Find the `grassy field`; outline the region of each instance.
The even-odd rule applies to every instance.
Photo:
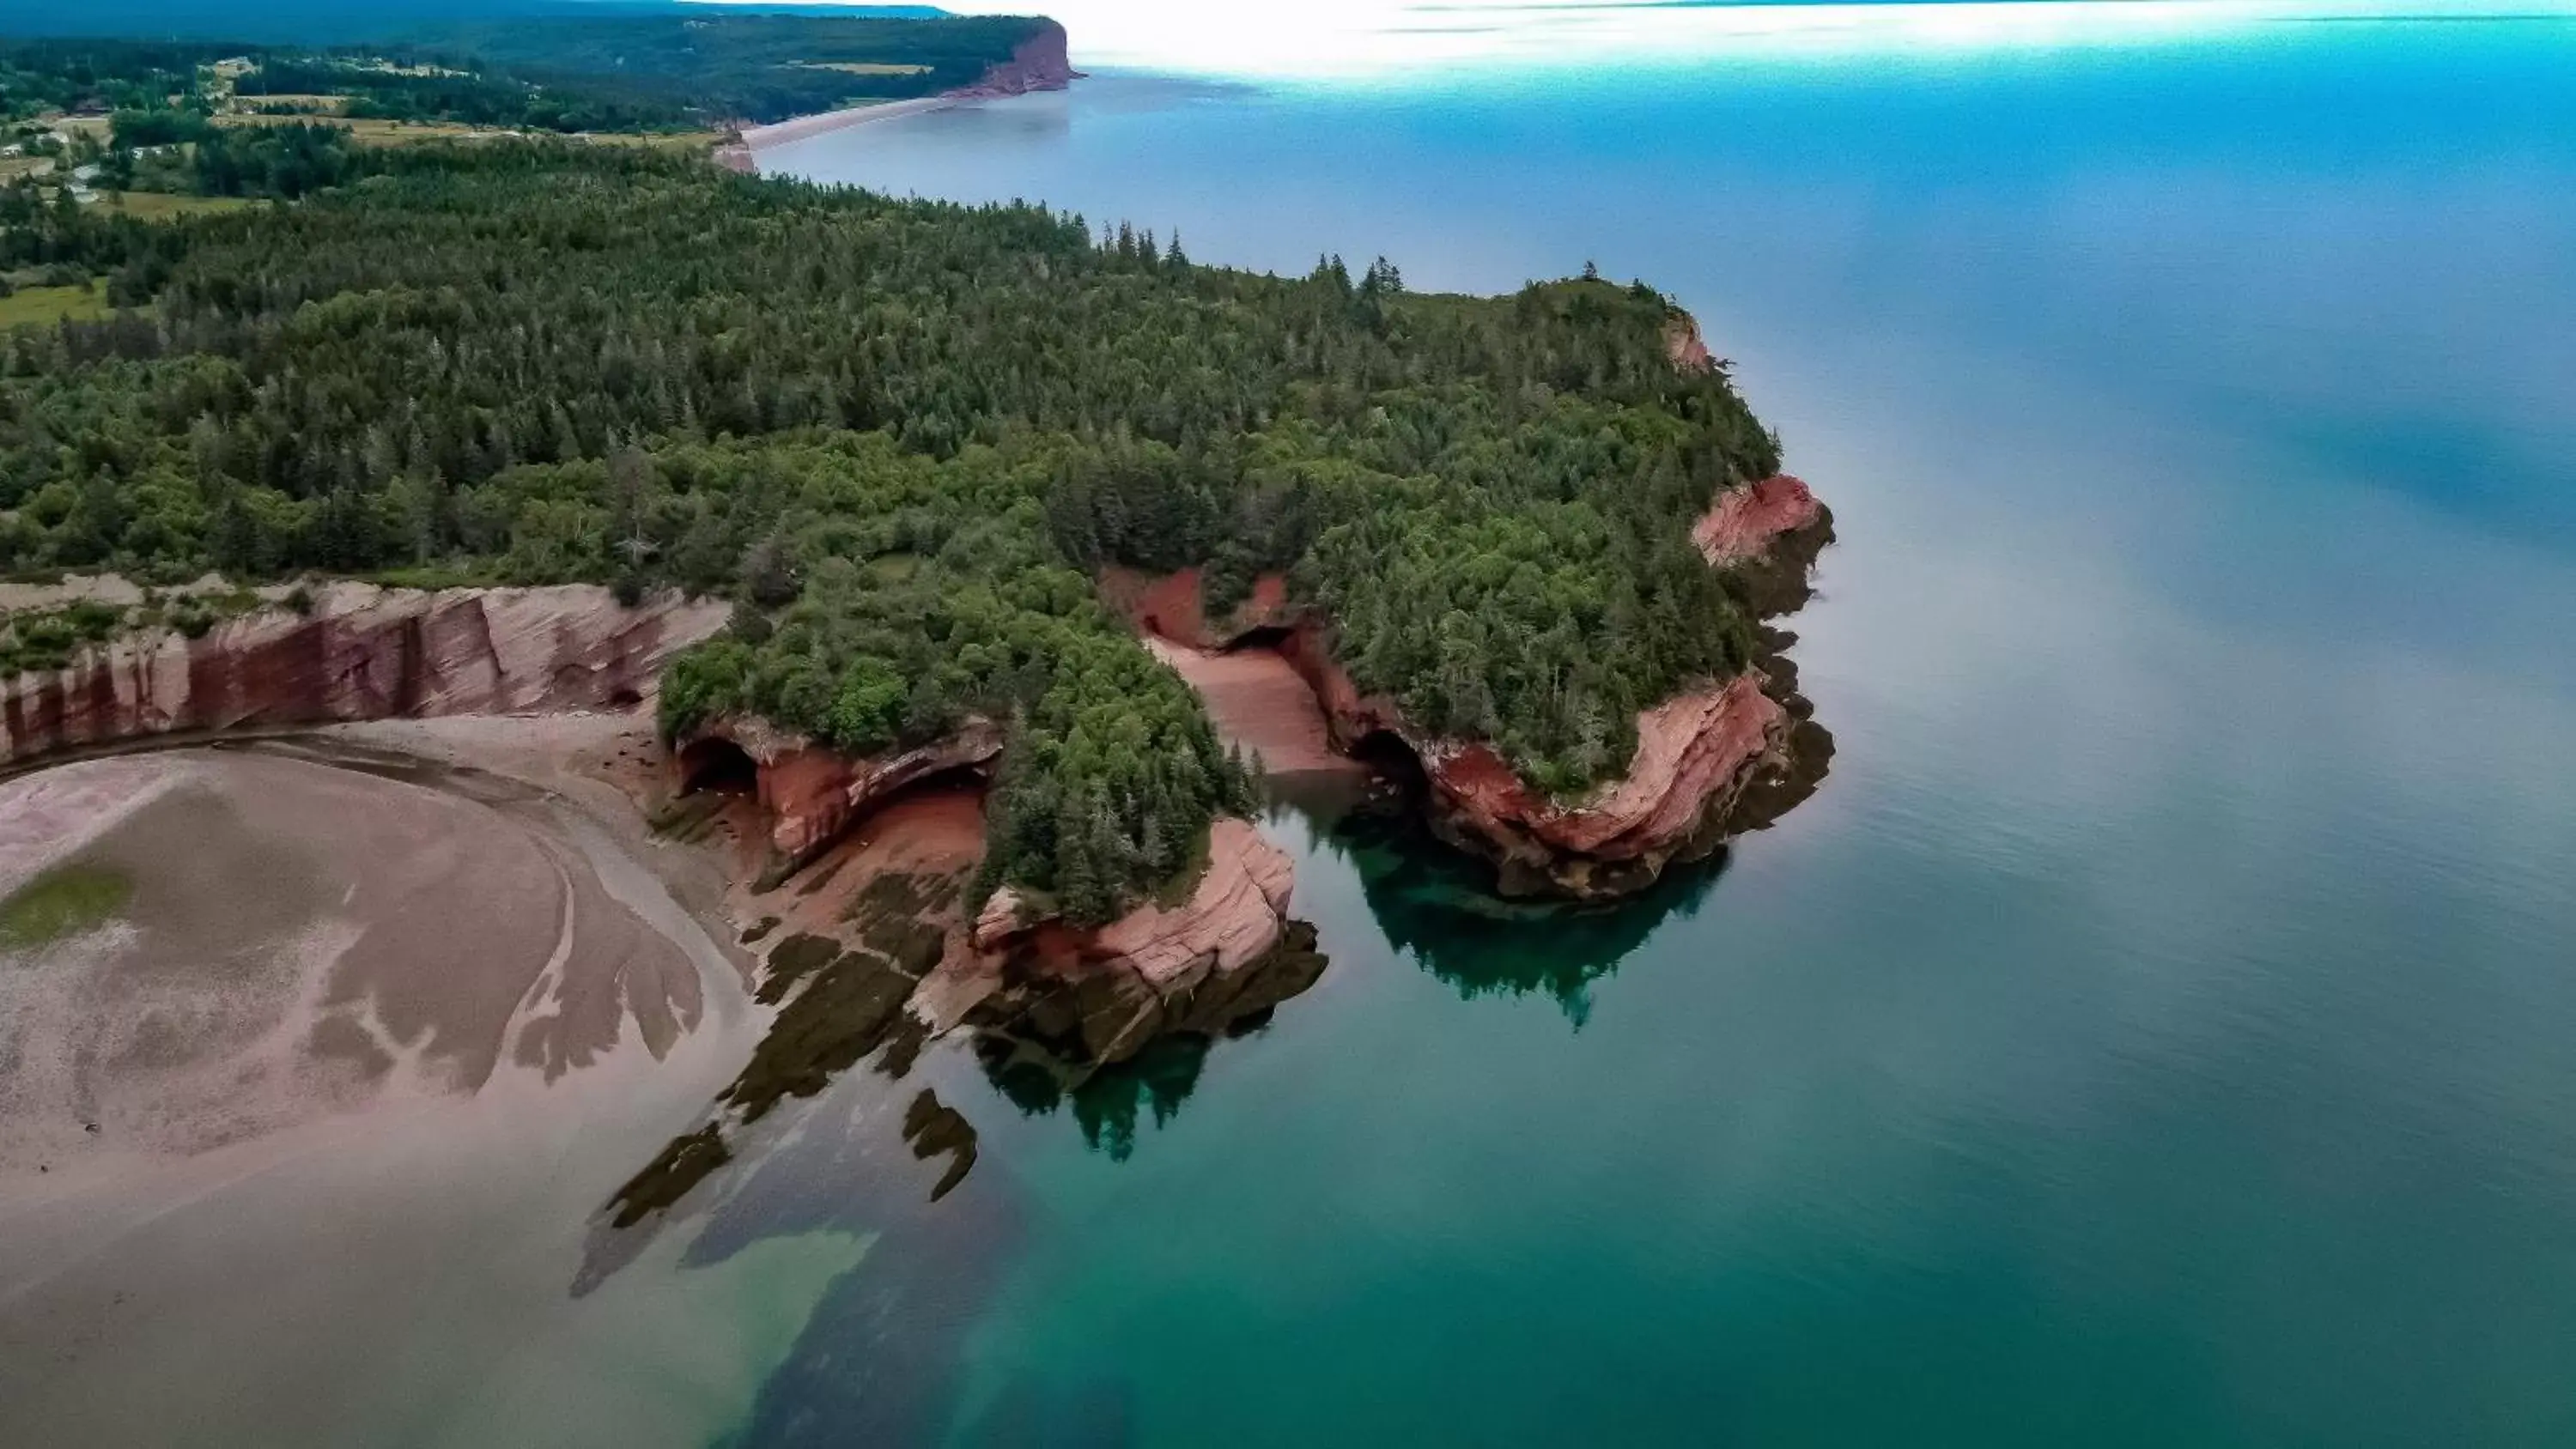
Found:
[[[215,125],[226,127],[263,127],[305,124],[326,124],[350,131],[352,139],[362,144],[399,145],[442,139],[481,138],[513,134],[503,129],[442,122],[409,122],[379,119],[348,119],[302,115],[272,115],[249,113],[232,113],[213,117]]]
[[[337,115],[346,108],[349,97],[331,94],[303,94],[279,93],[234,98],[234,104],[245,108],[244,113],[249,113],[248,108],[263,106],[290,106],[321,115]]]
[[[422,122],[287,115],[229,114],[213,118],[220,126],[270,126],[308,123],[333,125],[348,131],[357,144],[383,146],[417,144],[445,140],[483,140],[522,135],[555,136],[554,132],[534,132],[442,122]],[[577,139],[600,144],[635,145],[664,150],[688,151],[708,149],[723,139],[722,133],[704,130],[661,133],[623,133],[593,132],[573,133]]]
[[[103,195],[94,205],[104,212],[128,215],[138,220],[157,221],[188,215],[209,214],[240,210],[260,204],[251,198],[207,197],[141,192]]]
[[[581,139],[601,144],[638,145],[657,150],[676,152],[705,151],[726,140],[725,134],[713,131],[679,132],[645,134],[601,133],[582,133]]]
[[[103,290],[82,286],[24,288],[0,299],[0,330],[26,324],[50,325],[62,319],[95,320],[112,315]]]

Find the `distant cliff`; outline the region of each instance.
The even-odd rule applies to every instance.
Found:
[[[976,83],[946,93],[959,99],[1008,96],[1067,88],[1072,80],[1083,78],[1069,62],[1067,31],[1052,19],[1041,19],[1035,32],[1016,46],[1010,59],[992,65]]]

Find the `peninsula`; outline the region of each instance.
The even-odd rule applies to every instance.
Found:
[[[726,1100],[751,1115],[871,1049],[900,1021],[994,1028],[1074,1063],[1116,1062],[1166,1030],[1212,1031],[1301,989],[1322,966],[1291,914],[1290,862],[1252,825],[1264,737],[1211,681],[1229,659],[1299,680],[1316,736],[1286,768],[1356,754],[1413,780],[1439,834],[1491,863],[1501,891],[1598,899],[1633,892],[1796,798],[1804,705],[1762,619],[1795,606],[1831,523],[1677,305],[1649,286],[1585,275],[1494,298],[1415,293],[1388,260],[1282,277],[1202,264],[1176,238],[1028,206],[963,207],[728,173],[697,149],[511,135],[378,146],[327,123],[223,128],[192,112],[116,118],[119,136],[204,125],[193,172],[125,148],[129,174],[244,205],[157,221],[49,196],[33,175],[0,192],[0,273],[98,295],[101,314],[0,336],[0,572],[29,578],[0,627],[0,766],[141,736],[328,721],[547,710],[652,711],[664,763],[627,783],[678,836],[735,843],[743,940],[766,941],[780,1025]],[[1030,23],[976,85],[1022,89],[1068,77],[1061,30]],[[937,848],[897,868],[870,854],[905,802],[939,797]],[[714,1160],[675,1143],[674,1169]]]

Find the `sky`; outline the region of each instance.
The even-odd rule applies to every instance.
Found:
[[[2576,0],[1917,0],[1913,3],[1801,3],[1797,0],[1641,3],[1637,0],[1518,0],[1501,4],[1483,0],[936,0],[962,13],[1046,13],[1067,24],[1077,64],[1165,67],[1254,74],[1319,73],[1500,56],[1579,62],[1645,44],[1825,52],[1921,47],[2123,43],[2160,35],[2203,34],[2288,18],[2561,12],[2576,16]]]

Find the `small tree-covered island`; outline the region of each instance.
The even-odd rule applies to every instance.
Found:
[[[730,172],[697,147],[527,135],[367,137],[331,112],[581,98],[602,124],[694,116],[674,80],[510,92],[516,74],[357,50],[281,61],[297,113],[234,126],[203,98],[121,97],[87,186],[163,187],[83,200],[68,172],[23,174],[0,192],[0,277],[30,311],[0,342],[0,570],[20,579],[0,640],[0,762],[147,734],[437,714],[650,708],[663,752],[649,808],[682,840],[725,826],[741,836],[743,940],[773,948],[761,995],[783,1014],[718,1116],[628,1189],[621,1219],[667,1203],[725,1158],[724,1113],[753,1116],[904,1033],[976,1023],[1090,1071],[1171,1030],[1213,1031],[1313,980],[1312,934],[1288,920],[1288,861],[1251,826],[1263,760],[1192,685],[1194,663],[1257,650],[1304,682],[1319,735],[1404,777],[1436,830],[1514,895],[1622,896],[1792,803],[1823,765],[1768,616],[1794,608],[1830,523],[1679,307],[1650,287],[1586,275],[1491,298],[1415,293],[1389,261],[1278,277],[1208,264],[1175,237],[1024,205],[966,207]],[[821,886],[815,864],[924,782],[967,782],[981,799],[981,842],[957,871],[843,878],[858,904],[810,931],[789,904]],[[228,95],[274,95],[285,80],[226,66]],[[156,93],[214,60],[154,54]],[[1030,31],[975,35],[1007,65]],[[312,100],[337,75],[358,102]]]

